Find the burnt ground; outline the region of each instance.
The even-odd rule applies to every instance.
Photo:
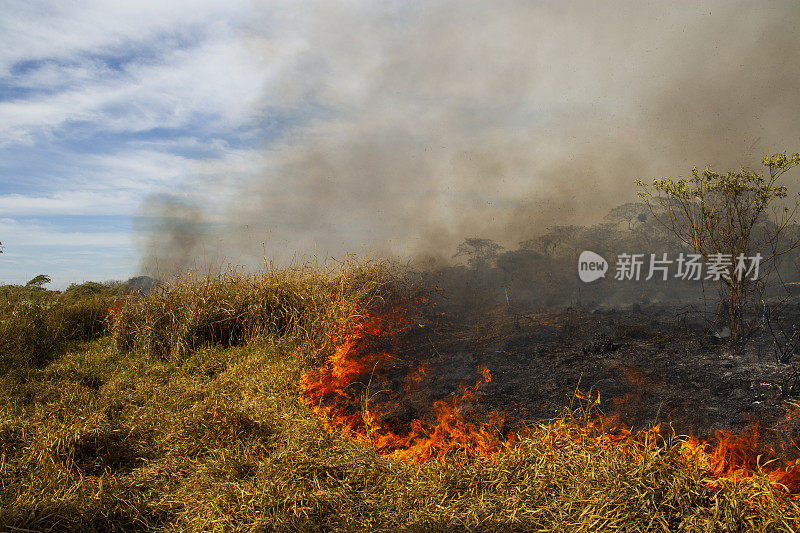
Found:
[[[677,434],[707,437],[719,430],[742,430],[757,420],[766,438],[780,430],[783,440],[798,429],[784,419],[795,398],[788,391],[786,380],[792,375],[792,365],[776,363],[772,337],[765,330],[752,335],[744,347],[736,347],[709,332],[678,307],[651,307],[626,310],[588,310],[572,309],[547,313],[512,313],[501,308],[482,314],[429,312],[416,318],[425,327],[414,327],[394,350],[397,357],[383,376],[386,380],[374,398],[383,397],[383,405],[393,404],[391,416],[399,420],[429,416],[432,403],[458,391],[460,385],[473,386],[479,379],[482,366],[491,370],[491,382],[480,385],[472,410],[477,420],[493,410],[503,412],[508,428],[539,423],[553,418],[570,403],[577,389],[600,395],[602,413],[631,428],[641,428],[654,423],[671,424]],[[800,311],[794,310],[788,322],[800,323]]]

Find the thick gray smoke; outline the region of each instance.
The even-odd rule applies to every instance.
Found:
[[[267,258],[320,257],[353,252],[416,258],[419,263],[446,261],[465,237],[488,237],[508,246],[532,237],[553,225],[596,222],[615,205],[636,199],[633,180],[687,173],[693,164],[720,167],[757,166],[766,152],[800,149],[799,2],[708,2],[371,2],[266,3],[254,16],[254,32],[243,37],[243,48],[257,59],[265,74],[263,107],[252,112],[294,125],[279,138],[265,142],[254,172],[230,179],[221,195],[218,182],[200,177],[192,187],[202,200],[196,209],[165,200],[144,203],[144,270],[164,272],[222,260],[246,265]]]

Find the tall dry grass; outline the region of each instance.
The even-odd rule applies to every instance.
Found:
[[[146,298],[129,298],[115,313],[110,335],[119,353],[141,353],[156,360],[180,361],[201,347],[214,346],[233,347],[256,341],[268,341],[286,337],[315,343],[315,348],[304,355],[311,357],[329,347],[332,332],[340,321],[361,309],[373,306],[411,290],[410,285],[402,281],[397,267],[385,262],[344,263],[333,268],[302,265],[247,274],[231,269],[214,276],[194,277],[187,275],[158,288]]]
[[[180,363],[160,362],[138,356],[118,357],[109,345],[95,344],[90,351],[70,354],[48,367],[0,377],[0,443],[4,456],[0,463],[1,529],[20,528],[38,531],[687,531],[790,531],[797,528],[800,507],[775,495],[766,484],[706,486],[705,473],[685,459],[669,441],[655,436],[640,442],[601,448],[579,430],[579,419],[534,429],[494,460],[455,456],[419,465],[384,458],[341,435],[327,434],[314,416],[297,401],[298,360],[292,356],[298,346],[291,341],[224,349],[202,348]]]
[[[315,416],[298,401],[299,373],[325,355],[324,338],[336,333],[338,322],[360,307],[403,296],[403,286],[389,269],[371,264],[326,272],[305,268],[247,276],[233,272],[208,280],[182,280],[144,299],[128,302],[114,325],[113,338],[101,339],[42,368],[20,367],[0,376],[0,530],[69,531],[757,531],[797,531],[800,507],[762,484],[708,486],[706,474],[677,451],[671,440],[656,435],[610,447],[596,446],[597,436],[580,430],[585,411],[567,412],[562,422],[533,428],[496,459],[453,456],[419,465],[387,459],[341,435],[327,434]]]

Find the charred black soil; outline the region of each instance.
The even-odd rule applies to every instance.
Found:
[[[478,391],[464,408],[466,417],[476,421],[487,420],[488,413],[502,412],[507,430],[549,421],[571,404],[577,391],[600,398],[599,410],[615,425],[636,429],[661,422],[663,428],[671,425],[676,434],[710,437],[720,430],[742,432],[757,422],[764,439],[788,443],[798,434],[795,422],[786,416],[794,404],[786,381],[792,374],[792,365],[776,363],[772,338],[764,331],[751,336],[743,346],[734,346],[727,340],[707,331],[692,315],[677,307],[641,307],[629,310],[589,310],[573,309],[544,313],[515,313],[499,308],[487,313],[437,311],[435,307],[416,317],[418,324],[390,349],[396,354],[388,368],[376,369],[368,383],[353,384],[364,389],[372,404],[380,404],[381,413],[398,421],[429,418],[433,402],[472,387]],[[491,371],[491,381],[478,384],[483,367]],[[784,450],[793,456],[797,450]]]

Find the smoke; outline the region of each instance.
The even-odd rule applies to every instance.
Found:
[[[764,153],[800,149],[796,118],[800,105],[800,71],[795,67],[800,41],[796,26],[800,9],[798,2],[651,2],[444,2],[269,2],[254,14],[253,31],[242,37],[243,47],[264,71],[263,107],[253,113],[283,125],[280,137],[270,139],[252,162],[258,169],[224,183],[202,172],[191,186],[197,206],[179,209],[163,198],[143,204],[143,270],[164,272],[224,259],[241,265],[271,259],[365,253],[416,259],[421,264],[446,263],[464,237],[491,238],[508,247],[541,233],[550,225],[595,223],[614,206],[635,199],[633,180],[687,173],[692,165],[719,167],[757,166]]]

